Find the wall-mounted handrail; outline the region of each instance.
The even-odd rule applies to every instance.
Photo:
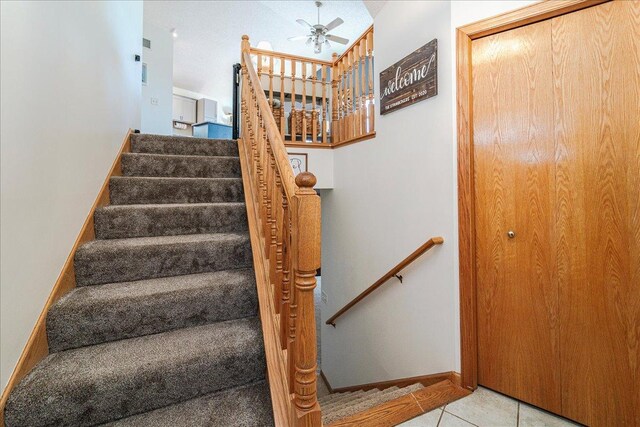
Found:
[[[401,271],[424,253],[436,245],[442,244],[445,240],[441,237],[433,237],[417,249],[407,257],[395,266],[368,288],[347,304],[326,321],[326,324],[331,325],[335,327],[335,323],[338,318],[386,282],[393,277],[398,277],[401,281],[403,276],[397,276],[400,271]]]

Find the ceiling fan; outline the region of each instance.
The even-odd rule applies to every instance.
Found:
[[[322,46],[324,45],[328,48],[331,46],[330,41],[345,45],[350,41],[345,38],[330,34],[327,33],[345,22],[342,19],[338,17],[326,25],[327,26],[320,24],[320,8],[323,4],[319,1],[314,2],[318,9],[318,22],[316,25],[312,25],[302,19],[298,19],[295,21],[304,27],[309,29],[310,33],[304,36],[297,36],[288,38],[289,41],[301,41],[306,39],[306,44],[314,46],[314,53],[319,54],[322,50]]]

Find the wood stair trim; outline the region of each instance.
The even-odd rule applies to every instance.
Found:
[[[332,423],[327,427],[345,427],[349,426],[378,427],[394,426],[402,422],[406,421],[471,394],[471,392],[455,384],[447,379],[425,388],[374,407],[370,409]]]
[[[25,375],[30,372],[37,363],[49,354],[46,326],[47,313],[52,305],[76,286],[76,282],[74,266],[74,256],[76,251],[83,243],[95,239],[94,216],[95,210],[110,203],[109,186],[110,177],[122,175],[121,161],[122,153],[130,152],[130,142],[133,130],[129,129],[123,140],[122,144],[110,169],[74,243],[69,254],[36,322],[32,331],[0,398],[0,426],[5,426],[4,417],[4,410],[11,391]]]

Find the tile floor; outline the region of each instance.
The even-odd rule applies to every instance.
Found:
[[[475,426],[482,427],[567,427],[579,425],[536,408],[487,389],[480,387],[471,395],[399,425],[403,427],[471,427]]]

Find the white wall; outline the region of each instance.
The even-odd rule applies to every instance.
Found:
[[[168,135],[172,135],[172,98],[173,76],[173,37],[168,30],[158,27],[146,20],[143,24],[143,36],[151,41],[151,48],[142,48],[142,61],[147,64],[148,83],[142,86],[142,103],[141,132],[150,133]]]
[[[1,191],[0,360],[1,388],[5,386],[93,202],[128,129],[140,127],[141,68],[133,54],[141,54],[142,22],[142,2],[1,2],[1,115],[0,122]]]
[[[319,190],[330,189],[334,188],[334,160],[333,155],[336,150],[328,149],[312,149],[293,147],[287,147],[287,151],[290,153],[307,153],[308,171],[316,175],[317,181],[316,185],[314,188]]]
[[[434,38],[438,39],[438,95],[385,116],[376,115],[376,139],[334,150],[334,191],[323,193],[323,242],[322,276],[323,291],[328,295],[328,304],[322,306],[322,368],[333,388],[460,369],[456,157],[455,120],[455,27],[531,3],[498,1],[491,2],[393,1],[385,4],[375,17],[375,91],[379,93],[379,73]],[[326,319],[432,236],[444,236],[445,243],[424,255],[403,271],[404,284],[392,280],[339,320],[335,329],[323,324]]]

